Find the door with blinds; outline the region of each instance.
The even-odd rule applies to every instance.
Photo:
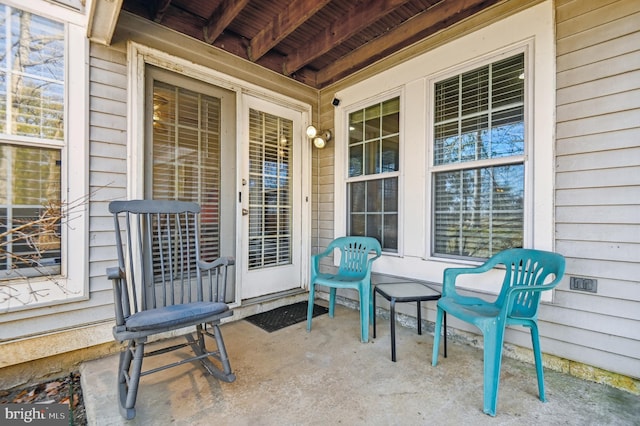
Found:
[[[220,256],[236,256],[236,213],[235,209],[236,177],[236,110],[235,93],[214,86],[153,67],[149,65],[146,70],[145,111],[146,116],[145,167],[145,198],[198,202],[201,207],[201,255],[204,260],[212,260]],[[231,302],[236,300],[234,276],[228,276],[227,301]]]
[[[243,137],[244,147],[241,197],[242,203],[242,300],[301,287],[301,188],[302,184],[299,154],[300,147],[302,112],[246,96],[243,123],[245,133]]]

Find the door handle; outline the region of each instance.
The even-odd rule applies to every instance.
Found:
[[[242,215],[245,216],[249,214],[249,210],[245,208],[242,208]]]

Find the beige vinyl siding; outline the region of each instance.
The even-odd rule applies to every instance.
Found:
[[[314,202],[312,208],[312,253],[317,253],[325,249],[334,238],[334,212],[335,208],[334,197],[335,145],[336,139],[343,136],[335,134],[333,122],[334,118],[334,108],[332,104],[333,93],[324,93],[319,99],[322,115],[318,118],[316,110],[312,121],[321,129],[331,129],[334,134],[332,140],[322,149],[312,148],[312,193]],[[325,264],[330,264],[329,260],[325,258]]]
[[[636,378],[640,376],[640,188],[640,4],[633,0],[576,2],[556,1],[557,35],[557,59],[556,232],[556,250],[567,257],[567,277],[556,291],[553,305],[544,306],[541,312],[546,338],[544,351],[550,353]],[[598,280],[598,294],[569,290],[569,276],[594,278]]]
[[[90,247],[89,256],[90,296],[94,303],[99,304],[107,311],[109,321],[113,318],[113,302],[111,282],[105,279],[105,269],[117,264],[116,252],[114,247],[113,220],[108,211],[108,202],[112,200],[126,198],[127,146],[127,67],[126,56],[124,52],[93,43],[91,47],[90,104],[90,177],[89,181],[92,201],[90,211],[89,234]]]

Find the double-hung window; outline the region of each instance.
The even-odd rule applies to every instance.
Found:
[[[506,248],[523,246],[524,232],[525,168],[525,54],[519,53],[477,68],[436,81],[433,87],[434,105],[432,175],[432,256],[471,259],[484,259]]]
[[[0,169],[4,183],[0,188],[0,213],[4,237],[2,243],[1,269],[4,273],[2,279],[24,276],[28,277],[46,274],[59,274],[61,257],[60,229],[61,175],[61,154],[64,138],[64,113],[65,33],[63,24],[43,17],[4,5],[0,5],[0,129],[3,141],[0,145]]]
[[[86,107],[85,55],[86,37],[83,25],[73,24],[15,6],[0,4],[0,175],[0,305],[5,309],[37,305],[58,300],[82,297],[86,281],[84,274],[85,233],[86,179],[85,159],[86,147],[85,113]],[[61,9],[60,16],[71,16],[78,22],[81,15],[50,4],[42,3],[43,9],[54,14]],[[73,251],[76,261],[75,266],[66,265],[66,255]],[[74,157],[74,171],[67,170],[71,153]],[[68,122],[68,116],[74,116],[74,124]]]
[[[348,231],[349,235],[374,237],[380,241],[383,251],[394,253],[398,252],[398,195],[400,131],[400,97],[395,97],[349,113],[348,176],[347,183],[348,205]]]

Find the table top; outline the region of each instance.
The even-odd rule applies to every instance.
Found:
[[[441,298],[441,293],[438,291],[425,284],[417,282],[405,281],[407,282],[399,282],[375,284],[375,291],[377,292],[389,300],[392,298],[398,301],[402,301],[435,300]]]

